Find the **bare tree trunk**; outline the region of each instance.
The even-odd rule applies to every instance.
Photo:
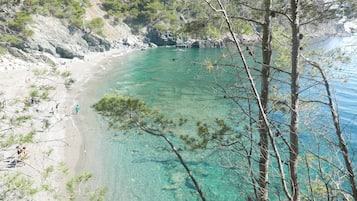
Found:
[[[262,56],[263,60],[261,78],[261,91],[260,95],[264,114],[261,111],[259,114],[259,124],[260,146],[259,174],[259,193],[258,198],[260,201],[264,201],[268,200],[268,188],[267,186],[269,178],[268,179],[269,149],[269,145],[268,136],[269,134],[265,123],[264,122],[264,116],[262,116],[267,113],[268,98],[269,96],[270,74],[270,65],[272,52],[271,45],[271,18],[270,14],[271,10],[271,0],[264,0],[265,13],[264,20],[263,28],[262,49]]]
[[[299,144],[299,135],[298,131],[299,117],[299,78],[300,74],[299,69],[299,50],[300,46],[299,35],[300,19],[299,0],[291,0],[291,17],[292,39],[291,64],[291,100],[290,139],[290,159],[289,164],[292,199],[295,201],[300,201],[300,192],[298,178],[298,166]]]

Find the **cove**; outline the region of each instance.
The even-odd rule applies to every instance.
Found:
[[[144,51],[137,51],[123,57],[112,58],[108,63],[109,72],[97,75],[83,90],[83,96],[80,100],[82,108],[78,123],[85,140],[84,145],[88,151],[84,167],[95,174],[95,185],[108,187],[107,200],[128,200],[132,201],[141,200],[147,201],[162,200],[199,200],[194,188],[187,178],[182,166],[178,163],[173,153],[169,151],[167,145],[159,139],[145,135],[134,135],[117,131],[108,130],[106,123],[90,109],[90,105],[96,102],[103,94],[114,92],[132,96],[144,100],[151,106],[156,108],[172,119],[183,117],[193,121],[211,121],[215,118],[226,118],[231,115],[239,119],[239,114],[231,113],[236,105],[222,96],[221,89],[235,83],[238,75],[244,80],[244,72],[238,72],[232,68],[226,67],[211,72],[207,67],[210,61],[219,61],[223,63],[230,61],[230,53],[223,49],[192,49],[158,48]],[[201,150],[196,152],[182,151],[183,157],[200,183],[209,200],[246,200],[246,196],[253,193],[244,183],[248,181],[243,178],[248,174],[238,168],[224,168],[229,166],[223,159],[229,157],[230,152],[222,152],[218,150]],[[345,66],[341,73],[348,73],[348,82],[344,83],[337,80],[333,81],[342,120],[349,132],[352,145],[356,140],[352,133],[356,130],[354,120],[357,109],[355,87],[357,71],[353,67],[357,61],[353,57],[351,63]],[[323,43],[327,47],[350,43],[348,38],[334,38]],[[178,133],[188,133],[195,129],[194,123],[175,131]],[[182,146],[181,142],[172,138],[177,145]],[[325,107],[322,115],[330,114]],[[310,138],[306,132],[306,144]],[[236,130],[244,130],[237,125]]]

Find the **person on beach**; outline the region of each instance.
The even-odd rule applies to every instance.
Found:
[[[26,147],[23,147],[22,149],[21,156],[22,158],[26,157],[27,153],[27,151]]]
[[[20,159],[24,159],[22,158],[26,157],[27,153],[27,151],[26,147],[22,147],[21,145],[18,145],[16,148],[19,160]]]
[[[75,107],[75,108],[76,113],[77,115],[80,110],[80,106],[77,104]]]
[[[23,150],[22,149],[21,145],[18,145],[16,148],[18,156],[20,156]]]

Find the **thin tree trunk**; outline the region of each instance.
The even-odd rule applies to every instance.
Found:
[[[280,177],[281,177],[280,180],[282,184],[283,190],[286,196],[290,201],[292,198],[288,190],[285,177],[284,168],[282,162],[281,157],[274,140],[274,136],[272,131],[270,128],[270,124],[267,116],[262,105],[261,99],[250,71],[250,68],[247,63],[239,42],[236,36],[233,31],[231,23],[225,9],[224,8],[221,1],[217,0],[218,5],[219,3],[220,9],[216,9],[210,2],[209,0],[205,0],[206,2],[214,11],[222,13],[224,17],[228,27],[228,29],[233,39],[234,43],[236,47],[243,64],[246,73],[252,90],[260,113],[261,113],[262,119],[266,129],[272,145],[276,160],[277,160]]]
[[[270,77],[270,66],[272,50],[271,49],[271,18],[270,14],[271,6],[271,0],[264,0],[265,13],[264,20],[263,28],[262,49],[262,56],[263,60],[261,76],[261,91],[260,96],[264,114],[261,111],[259,114],[259,124],[260,146],[259,173],[259,193],[258,198],[260,201],[264,201],[268,200],[268,186],[267,186],[269,178],[268,179],[269,150],[268,131],[265,123],[264,122],[264,117],[263,115],[267,113],[267,109],[269,93]]]
[[[349,158],[348,148],[344,138],[343,135],[340,125],[339,117],[337,112],[333,101],[329,83],[326,76],[324,71],[322,69],[318,64],[308,60],[310,64],[318,69],[323,79],[327,95],[329,102],[328,104],[330,109],[334,124],[336,134],[338,138],[339,142],[339,147],[342,153],[347,171],[348,171],[348,175],[352,193],[354,200],[357,200],[357,191],[355,179],[355,176],[352,163],[350,157]]]
[[[291,63],[291,102],[290,137],[290,158],[289,165],[291,184],[292,199],[295,201],[300,201],[300,193],[298,177],[298,166],[299,144],[299,135],[298,131],[299,117],[299,59],[299,50],[300,46],[299,35],[299,28],[300,24],[299,19],[299,0],[291,0],[291,16],[292,40]]]

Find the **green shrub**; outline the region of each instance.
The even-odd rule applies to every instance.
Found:
[[[23,36],[28,37],[33,36],[34,32],[33,30],[27,30],[27,29],[23,31]]]
[[[100,17],[96,17],[98,18],[95,18],[90,21],[86,24],[86,28],[87,27],[93,32],[99,35],[103,35],[103,33],[102,29],[104,26],[104,20]]]
[[[26,11],[22,11],[17,13],[16,12],[14,19],[8,22],[8,24],[9,28],[15,31],[21,32],[25,30],[25,28],[26,24],[32,21],[32,19],[30,13]]]
[[[0,47],[0,55],[3,55],[7,53],[7,49],[1,46]]]
[[[49,93],[46,89],[45,91],[43,91],[40,97],[41,99],[45,100],[49,100],[50,98],[49,97]]]
[[[69,71],[65,71],[61,73],[61,76],[65,78],[70,76],[71,74],[71,72]]]
[[[217,29],[217,27],[210,25],[207,27],[207,36],[211,38],[217,39],[220,38],[220,31],[221,30]]]
[[[30,97],[33,98],[40,96],[39,95],[39,91],[35,89],[31,89],[29,93]]]
[[[49,177],[51,173],[53,173],[55,169],[54,168],[53,166],[48,166],[50,167],[47,167],[43,173],[43,175],[41,175],[45,178],[48,178]]]
[[[132,28],[134,33],[140,32],[140,29],[144,26],[149,25],[158,20],[161,21],[171,22],[174,23],[178,21],[176,16],[174,15],[175,7],[173,2],[163,2],[158,0],[142,1],[135,1],[125,2],[114,0],[106,0],[103,4],[104,9],[106,10],[108,14],[117,17],[125,16],[124,21],[129,24]]]
[[[19,140],[19,143],[22,144],[29,143],[33,143],[34,141],[34,137],[36,133],[34,130],[25,135],[22,135]],[[32,118],[30,115],[30,119]]]
[[[85,7],[90,6],[90,1],[88,0],[83,0],[80,2],[76,0],[34,0],[30,1],[24,1],[24,5],[31,6],[31,10],[32,12],[44,15],[50,15],[63,19],[69,19],[70,23],[78,27],[84,26],[83,25],[83,17],[85,13]]]
[[[39,76],[44,75],[49,71],[45,68],[41,69],[40,68],[37,68],[33,69],[33,73],[35,76]]]
[[[0,42],[10,43],[11,45],[15,45],[20,43],[22,40],[15,36],[10,34],[1,34],[0,37]]]
[[[165,25],[161,23],[159,23],[154,26],[157,30],[164,32],[168,31],[168,27]]]

